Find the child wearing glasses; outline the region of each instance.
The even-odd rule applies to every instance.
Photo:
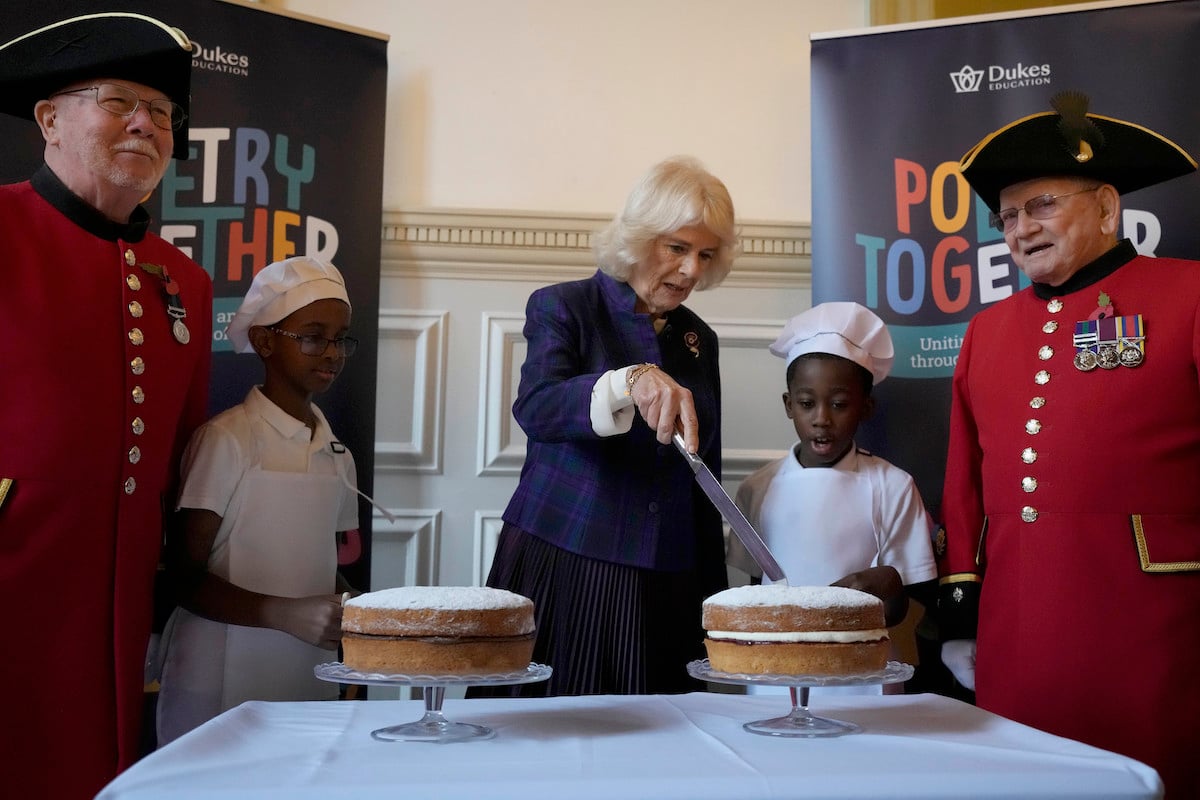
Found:
[[[895,354],[887,326],[873,312],[854,302],[827,302],[790,319],[769,351],[785,359],[787,389],[781,399],[799,440],[786,455],[749,475],[738,488],[736,503],[761,534],[793,585],[840,585],[869,592],[883,599],[887,624],[894,627],[905,620],[910,594],[930,606],[936,570],[931,543],[929,517],[911,475],[885,460],[855,446],[857,428],[874,410],[872,387],[888,375]],[[727,563],[757,579],[762,572],[736,538],[731,538]],[[880,684],[851,688],[850,693],[880,693]]]
[[[337,569],[336,536],[359,526],[354,458],[338,440],[312,396],[328,389],[358,345],[348,334],[352,310],[343,278],[335,266],[302,256],[270,264],[256,275],[226,334],[237,353],[257,353],[265,369],[264,383],[251,389],[244,402],[214,417],[195,432],[184,454],[176,528],[168,536],[167,553],[180,603],[165,628],[157,726],[160,746],[244,700],[309,700],[337,698],[338,686],[314,678],[313,666],[337,659],[343,593],[350,590]]]

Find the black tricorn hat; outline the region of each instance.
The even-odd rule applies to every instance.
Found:
[[[1197,161],[1176,143],[1140,125],[1087,112],[1089,98],[1082,93],[1069,91],[1056,94],[1050,101],[1054,111],[1037,113],[1017,120],[986,136],[961,158],[960,167],[963,176],[993,212],[999,212],[999,195],[1004,188],[1026,180],[1055,176],[1082,177],[1113,185],[1121,195],[1196,171]]]
[[[184,109],[185,113],[189,110],[192,44],[183,32],[151,17],[132,13],[110,12],[78,16],[31,31],[0,46],[0,112],[32,120],[36,103],[74,82],[82,80],[112,78],[133,81],[159,90]],[[174,132],[174,158],[186,158],[188,153],[188,128],[186,118],[183,126]]]

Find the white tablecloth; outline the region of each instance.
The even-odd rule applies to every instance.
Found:
[[[777,738],[743,731],[743,722],[787,714],[788,698],[696,693],[681,696],[607,696],[518,699],[445,700],[444,713],[449,720],[487,725],[497,731],[493,739],[442,744],[374,741],[371,730],[419,719],[425,710],[421,701],[250,702],[227,712],[134,765],[99,794],[100,800],[271,798],[290,800],[455,798],[572,799],[656,798],[922,798],[1154,798],[1162,795],[1158,774],[1142,763],[1020,725],[961,702],[935,695],[813,698],[812,713],[857,723],[863,732],[831,739]]]

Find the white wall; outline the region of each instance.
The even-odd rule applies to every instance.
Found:
[[[740,216],[757,220],[810,221],[809,34],[865,26],[868,0],[468,0],[272,0],[264,5],[388,34],[389,86],[383,208],[471,208],[612,213],[642,170],[663,157],[677,153],[694,154],[727,183]]]

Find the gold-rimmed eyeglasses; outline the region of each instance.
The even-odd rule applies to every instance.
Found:
[[[339,356],[350,357],[357,351],[358,341],[355,337],[342,337],[333,339],[311,334],[298,334],[275,327],[270,327],[269,330],[297,341],[302,354],[317,357],[325,355],[330,344],[334,346]]]
[[[1032,218],[1040,220],[1054,217],[1059,212],[1058,200],[1098,189],[1104,184],[1101,184],[1072,192],[1055,195],[1045,194],[1034,197],[1024,203],[1020,209],[1015,207],[1004,209],[997,213],[990,214],[989,223],[995,230],[1006,233],[1010,232],[1016,227],[1019,215],[1022,210]]]
[[[58,92],[50,97],[89,91],[94,92],[95,103],[102,109],[117,116],[126,117],[132,116],[140,106],[145,106],[154,124],[162,130],[179,130],[188,116],[182,107],[168,99],[145,100],[130,88],[115,84],[103,83],[97,85]]]

